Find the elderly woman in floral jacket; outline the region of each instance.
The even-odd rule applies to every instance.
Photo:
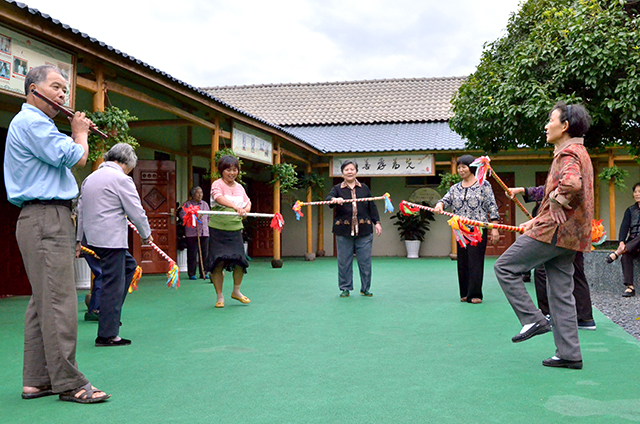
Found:
[[[545,126],[547,142],[554,146],[554,156],[545,185],[544,196],[537,217],[522,225],[526,231],[495,263],[494,272],[506,296],[523,327],[512,339],[513,343],[525,341],[534,336],[551,331],[552,325],[557,354],[541,362],[544,366],[581,369],[583,365],[579,342],[575,300],[572,293],[574,268],[573,263],[576,252],[590,251],[594,203],[592,163],[582,138],[590,126],[590,117],[583,105],[570,105],[560,102],[553,107],[549,116],[549,123]],[[521,274],[543,263],[546,271],[551,324],[534,304],[522,281]]]

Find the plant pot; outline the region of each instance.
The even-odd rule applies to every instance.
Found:
[[[79,290],[91,290],[91,270],[84,258],[76,258],[74,264],[75,277],[76,287]]]
[[[187,272],[188,270],[187,253],[187,249],[177,250],[177,263],[179,268],[179,272]]]
[[[416,240],[405,240],[405,245],[407,252],[407,258],[419,258],[419,253],[421,242],[422,241]]]

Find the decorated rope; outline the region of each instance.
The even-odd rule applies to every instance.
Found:
[[[219,215],[239,215],[235,212],[227,211],[205,211],[199,210],[199,206],[192,206],[197,209],[188,212],[185,216],[185,225],[195,227],[196,214]],[[279,213],[272,214],[264,213],[256,213],[250,212],[245,215],[249,217],[266,218],[272,218],[270,225],[272,228],[280,232],[281,232],[285,222],[281,214]],[[190,221],[193,225],[188,225]]]
[[[97,259],[100,260],[100,257],[92,250],[86,247],[81,245],[81,251],[92,256]]]
[[[180,286],[179,275],[179,269],[175,261],[174,261],[163,251],[153,242],[149,241],[149,245],[160,254],[163,258],[169,262],[170,268],[167,274],[168,276],[168,280],[167,285],[171,288],[176,288]],[[134,224],[127,219],[128,224],[136,233],[140,234]]]
[[[405,214],[415,213],[419,209],[423,209],[432,212],[456,218],[463,224],[470,226],[482,227],[490,229],[495,229],[513,232],[524,233],[524,228],[516,226],[489,223],[468,219],[446,211],[439,211],[430,207],[409,202],[403,200],[400,204],[401,210]],[[407,209],[409,213],[405,212]]]
[[[385,200],[385,213],[388,212],[393,213],[394,209],[393,205],[390,200],[390,194],[386,192],[383,196],[364,198],[348,199],[344,199],[344,203],[364,202],[366,201]],[[303,216],[304,216],[301,210],[303,206],[323,205],[334,204],[337,202],[333,201],[325,201],[303,202],[297,200],[292,208],[296,215],[296,219],[299,220]]]
[[[500,186],[505,192],[510,193],[509,189],[506,185],[500,178],[490,165],[490,158],[487,156],[482,156],[474,160],[470,166],[477,166],[476,172],[476,176],[479,185],[482,185],[487,176],[492,176]],[[514,196],[511,199],[525,214],[529,219],[533,219],[533,217],[528,211],[522,203]]]

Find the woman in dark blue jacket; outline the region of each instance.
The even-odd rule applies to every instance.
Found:
[[[373,197],[369,188],[357,180],[358,165],[349,159],[342,163],[341,168],[344,181],[332,188],[325,200],[335,202],[329,206],[335,209],[335,215],[333,229],[336,239],[339,279],[340,297],[348,297],[353,287],[353,254],[356,254],[361,280],[361,294],[368,297],[374,295],[369,291],[371,283],[371,257],[373,237],[373,230],[379,237],[382,232],[378,210],[373,201],[357,202],[344,202],[345,199],[364,198]]]

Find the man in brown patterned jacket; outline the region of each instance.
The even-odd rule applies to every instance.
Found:
[[[589,130],[590,116],[582,105],[570,105],[560,102],[552,109],[546,131],[547,142],[554,145],[554,157],[545,185],[545,193],[537,217],[523,224],[526,231],[495,263],[494,272],[506,296],[523,327],[520,333],[512,338],[514,344],[551,330],[553,325],[553,332],[557,355],[542,361],[545,366],[581,369],[583,365],[579,343],[575,304],[573,294],[573,261],[576,251],[590,251],[594,200],[593,195],[593,170],[590,158],[583,144],[583,135]],[[522,281],[521,274],[540,265],[544,265],[547,273],[551,323],[535,306]]]

